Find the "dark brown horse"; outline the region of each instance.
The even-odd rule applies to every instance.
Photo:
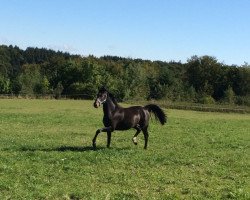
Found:
[[[148,128],[150,115],[151,111],[163,126],[166,122],[167,117],[163,111],[160,107],[154,104],[149,104],[144,107],[140,106],[133,106],[128,108],[124,108],[119,105],[111,93],[109,93],[103,86],[98,92],[96,99],[94,103],[94,107],[97,108],[103,104],[103,109],[104,115],[103,120],[104,128],[98,129],[92,141],[93,143],[93,147],[96,148],[96,139],[99,133],[103,132],[107,132],[107,147],[110,147],[111,137],[111,133],[115,130],[127,130],[133,127],[137,131],[134,136],[132,140],[135,145],[137,145],[137,138],[138,134],[142,131],[144,135],[145,142],[144,149],[148,148],[147,147],[148,139]]]

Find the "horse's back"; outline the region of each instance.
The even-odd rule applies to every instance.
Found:
[[[142,128],[148,125],[149,114],[147,110],[143,109],[143,107],[141,106],[131,106],[133,107],[124,108],[120,108],[117,110],[115,112],[112,120],[113,122],[116,126],[116,130],[126,130],[132,128],[138,127],[138,125]]]

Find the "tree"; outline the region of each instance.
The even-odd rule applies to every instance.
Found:
[[[199,93],[204,94],[208,96],[212,96],[214,99],[218,100],[223,97],[224,91],[225,90],[227,86],[225,83],[225,74],[223,71],[224,67],[223,64],[219,63],[216,58],[208,56],[204,56],[200,57],[196,56],[192,56],[188,61],[187,65],[186,78],[189,83],[189,85],[194,87],[197,93]]]
[[[36,95],[41,95],[43,96],[49,93],[49,82],[46,76],[42,77],[44,78],[40,78],[37,83],[35,83],[33,90]]]
[[[207,56],[193,56],[184,63],[172,61],[168,62],[116,57],[118,56],[106,56],[99,58],[92,56],[84,57],[47,49],[29,47],[25,50],[20,49],[12,46],[0,45],[0,93],[28,95],[44,95],[50,93],[55,93],[58,98],[61,94],[74,96],[79,94],[93,96],[99,86],[106,85],[119,100],[136,99],[168,99],[172,101],[181,101],[204,102],[223,101],[231,86],[235,96],[235,102],[241,104],[248,104],[250,93],[250,75],[249,64],[245,63],[241,66],[229,66],[219,62],[215,57]]]
[[[5,78],[4,77],[0,75],[0,94],[8,94],[11,90],[10,84],[10,80]]]
[[[54,91],[54,94],[56,99],[60,99],[61,97],[62,92],[63,90],[63,86],[61,82],[58,82],[56,87]]]
[[[23,65],[22,72],[20,76],[21,90],[21,94],[24,95],[30,95],[37,94],[38,86],[41,82],[42,78],[40,71],[40,66],[35,64],[25,64],[27,65]]]
[[[224,98],[224,102],[231,104],[234,104],[235,98],[235,94],[231,86],[230,85],[226,91],[225,90]]]

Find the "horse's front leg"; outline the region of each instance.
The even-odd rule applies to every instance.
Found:
[[[93,148],[96,148],[96,142],[97,136],[100,134],[98,133],[105,132],[111,132],[110,129],[111,131],[111,127],[105,127],[97,130],[95,135],[92,141]],[[111,139],[111,135],[110,133],[110,137]]]
[[[107,147],[109,148],[110,147],[111,139],[111,131],[107,131]]]

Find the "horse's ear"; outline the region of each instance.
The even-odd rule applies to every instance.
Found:
[[[99,91],[103,91],[101,92],[107,91],[107,90],[105,86],[101,86],[99,89]]]
[[[101,85],[102,86],[98,86],[98,90],[106,89],[105,88],[105,86]]]

